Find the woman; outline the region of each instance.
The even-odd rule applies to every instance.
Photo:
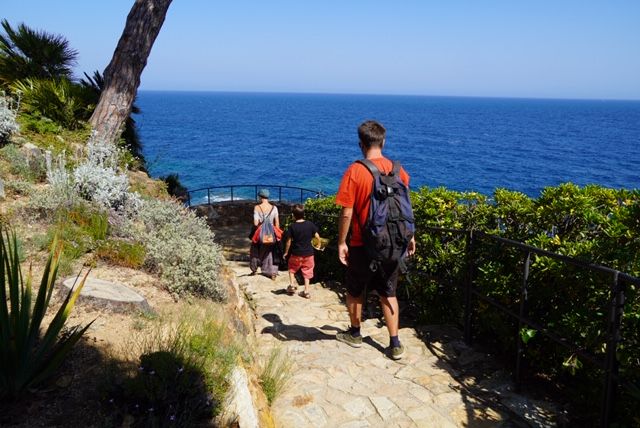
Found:
[[[261,270],[261,274],[275,280],[278,272],[278,267],[273,264],[273,253],[275,246],[275,242],[271,244],[257,243],[252,242],[250,249],[250,263],[251,275],[255,275],[259,266]],[[261,202],[254,207],[253,218],[253,222],[256,227],[263,223],[270,222],[275,228],[279,229],[279,219],[278,208],[269,202],[269,193],[268,189],[261,189],[258,193]]]

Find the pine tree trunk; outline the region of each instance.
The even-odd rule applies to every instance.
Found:
[[[130,112],[140,81],[140,76],[146,64],[154,42],[160,30],[172,0],[136,0],[127,18],[124,30],[115,50],[111,61],[104,72],[104,87],[98,103],[90,120],[91,125],[99,141],[108,142],[114,142],[120,137],[124,123]]]

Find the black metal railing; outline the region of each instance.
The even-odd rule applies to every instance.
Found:
[[[292,186],[279,185],[246,184],[248,185],[236,185],[214,186],[190,190],[187,193],[186,203],[188,207],[226,201],[256,201],[259,189],[268,189],[270,192],[270,199],[280,202],[298,202],[303,203],[306,199],[324,197],[325,193],[319,190],[315,190]]]
[[[522,359],[525,353],[525,344],[520,335],[523,328],[529,326],[552,341],[568,349],[588,362],[604,371],[604,387],[600,413],[600,426],[606,427],[610,425],[617,392],[620,385],[619,366],[617,359],[618,344],[622,341],[621,326],[625,301],[624,284],[640,285],[640,279],[614,269],[538,248],[516,241],[478,231],[430,227],[425,229],[435,232],[457,234],[465,236],[466,242],[467,271],[462,285],[454,284],[463,288],[464,304],[464,315],[463,320],[465,341],[470,344],[472,337],[472,317],[474,310],[474,297],[495,308],[518,322],[516,359],[514,379],[517,386],[521,382]],[[582,347],[566,339],[559,333],[544,327],[539,323],[527,317],[528,284],[529,280],[532,254],[550,258],[591,271],[610,275],[611,279],[609,297],[607,304],[608,310],[607,322],[606,351],[604,360],[582,349]],[[522,252],[523,264],[519,303],[517,312],[477,290],[474,284],[477,268],[473,250],[479,240],[490,240],[506,246],[518,249]]]

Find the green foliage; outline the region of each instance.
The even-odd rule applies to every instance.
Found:
[[[19,260],[17,239],[15,233],[11,236],[0,226],[0,399],[20,397],[52,376],[64,361],[74,346],[91,324],[81,328],[77,326],[62,334],[63,327],[84,285],[84,278],[75,290],[70,290],[43,335],[41,333],[42,322],[48,308],[55,286],[61,249],[55,240],[44,270],[35,301],[32,301],[32,279],[30,274],[23,280]]]
[[[283,392],[292,376],[292,364],[280,347],[272,348],[265,362],[263,362],[259,376],[260,383],[270,405],[271,405],[277,396]]]
[[[137,224],[131,229],[131,238],[143,244],[146,250],[145,266],[152,271],[159,273],[164,285],[176,296],[188,294],[222,300],[226,299],[226,290],[219,277],[223,259],[221,249],[213,240],[213,233],[204,220],[196,216],[194,212],[173,201],[148,200],[137,214]]]
[[[88,252],[96,248],[97,245],[106,238],[108,229],[108,220],[106,212],[98,210],[94,207],[88,204],[80,202],[68,208],[63,208],[58,211],[56,221],[54,225],[47,233],[46,246],[55,240],[58,240],[65,250],[61,262],[62,272],[67,272],[71,266],[71,262],[79,258]]]
[[[6,160],[9,164],[9,169],[10,173],[30,182],[36,182],[44,180],[46,176],[46,168],[43,156],[28,155],[15,144],[8,144],[0,149],[0,159]]]
[[[428,227],[447,228],[476,231],[473,245],[474,287],[515,313],[519,312],[525,254],[520,250],[479,236],[478,231],[507,238],[592,263],[606,266],[640,277],[640,190],[619,190],[593,186],[581,187],[568,183],[544,189],[539,198],[530,198],[519,192],[497,189],[492,200],[478,194],[451,191],[443,188],[423,188],[411,194],[416,220],[417,252],[410,265],[408,290],[418,315],[424,322],[451,322],[463,324],[463,298],[461,285],[467,280],[469,269],[468,233],[434,231]],[[603,358],[606,346],[608,307],[612,277],[542,256],[532,255],[525,315],[543,327],[552,331],[598,358]],[[572,350],[559,346],[528,326],[519,332],[517,321],[482,302],[474,299],[473,329],[477,340],[482,341],[508,356],[514,355],[519,337],[526,343],[526,359],[531,369],[555,380],[561,380],[572,388],[567,394],[576,397],[575,403],[596,401],[602,374],[597,370],[586,370],[589,364],[580,360]],[[640,298],[637,287],[625,283],[625,303],[622,329],[624,339],[617,349],[623,379],[640,384]],[[332,201],[328,199],[306,205],[308,216],[333,212]],[[325,226],[322,216],[315,216],[317,223],[337,236],[336,219],[332,217]],[[630,415],[634,406],[624,391],[620,414]],[[335,258],[335,252],[324,252],[328,257]]]
[[[70,47],[68,41],[62,36],[34,30],[21,23],[14,29],[5,18],[1,23],[5,33],[0,35],[0,84],[7,85],[19,80],[27,78],[50,78],[71,77],[72,68],[78,53]]]
[[[113,264],[136,269],[143,265],[146,253],[143,245],[139,243],[113,239],[111,240],[103,241],[98,247],[95,252],[99,258]]]
[[[305,203],[305,218],[311,221],[318,226],[320,236],[329,238],[331,241],[327,251],[315,253],[315,277],[322,279],[330,278],[337,279],[342,279],[344,275],[344,268],[337,258],[336,251],[338,231],[338,219],[340,212],[340,208],[336,205],[334,196],[330,197],[315,199],[308,199]]]
[[[187,200],[187,188],[183,186],[179,179],[178,174],[168,174],[170,175],[160,177],[160,179],[166,183],[167,191],[168,194],[175,197],[180,200],[185,201]]]
[[[18,92],[22,94],[22,110],[32,116],[36,123],[49,119],[64,128],[73,130],[82,128],[93,112],[96,104],[91,104],[92,94],[90,90],[65,78],[58,79],[26,79],[15,82],[11,87],[13,92]]]
[[[145,336],[141,336],[133,346],[136,352],[140,352],[139,365],[122,379],[104,379],[107,391],[106,410],[118,419],[133,417],[135,427],[191,426],[206,422],[222,410],[221,406],[228,390],[228,378],[238,360],[240,348],[228,339],[229,335],[224,322],[207,312],[197,315],[189,310],[178,325],[168,330],[158,323],[155,330]]]

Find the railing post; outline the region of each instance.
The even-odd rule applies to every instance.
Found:
[[[618,383],[619,364],[616,356],[618,344],[621,340],[621,323],[624,307],[624,289],[620,286],[619,277],[619,272],[616,271],[613,276],[608,322],[608,330],[605,363],[605,371],[600,426],[605,427],[610,426],[612,413],[614,408],[617,393]]]
[[[234,186],[231,186],[230,189],[231,202],[235,201],[234,200]]]
[[[279,186],[279,202],[282,202],[282,186]]]
[[[465,283],[464,301],[465,305],[464,314],[464,339],[466,344],[470,345],[472,341],[472,333],[471,322],[472,316],[471,293],[473,285],[474,271],[474,260],[473,256],[474,244],[474,237],[473,230],[470,230],[467,236],[466,250],[467,260],[467,271]]]
[[[303,190],[301,187],[300,192],[300,204],[304,203],[303,202]]]
[[[210,188],[207,188],[207,194],[208,200],[208,204],[211,205],[210,190]]]
[[[254,200],[254,201],[257,200],[258,192],[258,187],[256,184],[254,191],[255,189]]]
[[[522,338],[521,333],[523,326],[523,320],[526,310],[526,304],[528,297],[527,283],[528,283],[529,272],[531,260],[531,252],[527,252],[523,268],[523,277],[520,296],[519,312],[517,336],[517,348],[516,365],[514,378],[516,391],[520,390],[521,382],[521,372],[522,358],[524,355],[524,350],[525,344]]]

